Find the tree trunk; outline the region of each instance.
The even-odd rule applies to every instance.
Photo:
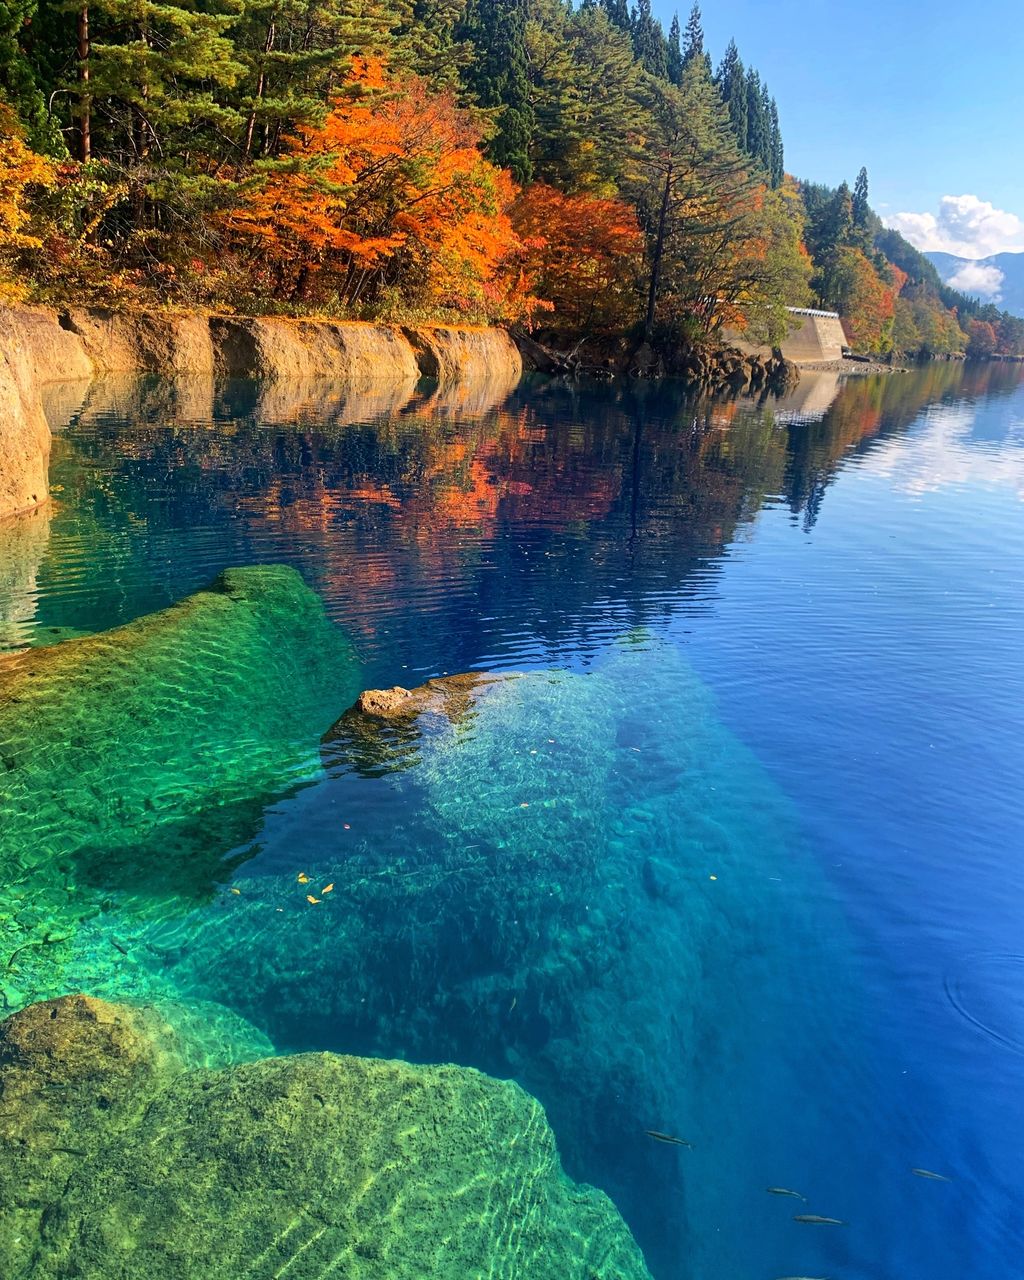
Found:
[[[265,90],[265,80],[266,58],[273,47],[276,33],[276,23],[271,19],[264,47],[264,58],[261,62],[256,89],[255,98],[257,102],[262,100]],[[244,157],[247,162],[251,158],[257,115],[257,110],[255,105],[250,113],[247,122],[244,149]]]
[[[659,214],[658,227],[652,261],[651,273],[644,333],[645,340],[649,340],[653,332],[660,275],[672,179],[672,167],[670,163],[666,170],[665,181]]]
[[[88,92],[90,47],[88,6],[84,5],[78,10],[77,23],[77,56],[78,66],[77,75],[79,87],[78,116],[78,158],[83,163],[88,163],[91,158],[91,98]]]

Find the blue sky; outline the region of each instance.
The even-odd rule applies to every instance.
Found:
[[[788,171],[835,186],[845,177],[851,185],[861,164],[868,166],[872,204],[883,217],[909,212],[925,219],[900,226],[925,249],[943,247],[969,258],[1024,246],[1024,0],[845,0],[706,0],[702,5],[707,45],[716,66],[730,37],[735,37],[742,58],[762,72],[779,104]],[[652,0],[655,11],[666,27],[677,9],[684,26],[691,0]],[[946,196],[973,196],[976,202],[941,205]]]

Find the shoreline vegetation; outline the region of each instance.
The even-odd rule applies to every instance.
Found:
[[[456,0],[446,4],[339,0],[213,0],[199,9],[183,0],[99,0],[85,7],[16,0],[0,20],[0,302],[161,309],[418,325],[433,323],[517,326],[554,350],[625,345],[625,367],[671,365],[677,352],[712,350],[730,333],[770,350],[787,334],[787,306],[839,312],[850,349],[875,358],[1024,355],[1024,322],[943,286],[933,266],[870,208],[867,171],[834,189],[786,173],[779,106],[732,42],[716,67],[706,49],[699,8],[665,32],[646,1]]]

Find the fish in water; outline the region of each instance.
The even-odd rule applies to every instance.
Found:
[[[647,1128],[644,1132],[650,1137],[657,1141],[669,1144],[692,1148],[693,1144],[685,1139],[658,1131]]]
[[[932,1171],[921,1168],[913,1168],[912,1172],[919,1177],[930,1180],[934,1180],[944,1182],[951,1182],[950,1178]]]
[[[772,1195],[785,1196],[796,1198],[806,1203],[807,1197],[794,1190],[776,1186],[769,1186],[765,1190]]]
[[[794,1221],[820,1225],[849,1225],[844,1221],[833,1218],[810,1214],[794,1215]]]

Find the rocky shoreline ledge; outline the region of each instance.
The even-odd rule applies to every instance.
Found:
[[[0,518],[35,508],[46,501],[50,434],[43,403],[43,388],[58,383],[82,381],[111,374],[189,375],[210,378],[252,378],[268,384],[324,378],[357,390],[394,383],[412,390],[421,377],[433,378],[443,385],[518,379],[523,367],[517,348],[503,329],[445,326],[410,327],[313,319],[260,318],[78,309],[0,308]]]

